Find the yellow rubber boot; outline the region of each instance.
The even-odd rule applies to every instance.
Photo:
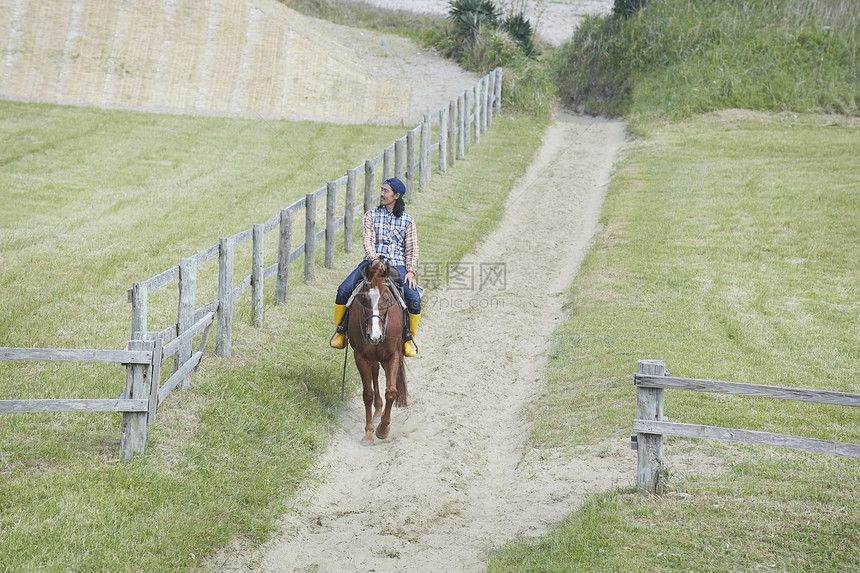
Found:
[[[335,304],[334,309],[334,321],[336,330],[335,331],[330,339],[329,343],[332,348],[339,349],[345,348],[346,344],[346,334],[337,330],[345,314],[347,309],[346,305]]]
[[[418,351],[417,345],[415,344],[414,339],[420,318],[420,313],[418,314],[407,313],[408,315],[408,325],[409,331],[413,338],[404,342],[404,355],[407,357],[413,357],[417,355]]]

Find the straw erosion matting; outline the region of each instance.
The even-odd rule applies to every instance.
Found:
[[[52,1],[10,2],[0,15],[0,98],[162,112],[261,118],[306,119],[345,123],[418,124],[423,113],[446,104],[473,84],[477,77],[397,36],[364,32],[336,26],[298,14],[276,0],[178,0],[174,2],[102,0],[68,0]]]

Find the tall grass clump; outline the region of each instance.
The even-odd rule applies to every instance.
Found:
[[[625,18],[617,14],[586,18],[571,40],[559,49],[553,67],[563,103],[590,113],[615,116],[683,118],[695,113],[731,108],[849,114],[857,113],[860,96],[858,33],[860,26],[860,11],[852,0],[741,0],[733,2],[694,2],[687,0],[652,0]]]

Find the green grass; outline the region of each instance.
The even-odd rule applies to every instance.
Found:
[[[633,149],[617,170],[601,216],[602,229],[571,290],[570,318],[555,334],[546,390],[534,412],[533,443],[539,448],[627,441],[635,414],[635,392],[629,380],[639,358],[661,359],[675,376],[860,392],[860,307],[860,227],[856,224],[860,202],[854,182],[860,179],[860,124],[835,117],[733,112],[652,128],[652,135]],[[855,502],[860,486],[860,461],[747,446],[724,446],[699,441],[700,447],[726,458],[732,469],[723,477],[679,479],[669,472],[669,496],[653,499],[623,489],[597,495],[546,538],[510,546],[492,556],[490,571],[749,571],[758,568],[783,571],[853,571],[860,567],[860,509]],[[664,410],[671,421],[741,428],[860,443],[860,413],[848,408],[668,390]]]
[[[860,27],[860,13],[852,0],[742,0],[730,2],[690,2],[686,0],[649,0],[642,11],[625,20],[612,16],[586,18],[569,42],[559,49],[554,65],[562,99],[566,104],[579,107],[592,114],[625,115],[634,125],[658,118],[682,119],[698,113],[730,108],[857,114],[860,101],[860,51],[857,32]]]
[[[29,414],[0,416],[0,565],[14,571],[191,571],[232,540],[262,543],[293,504],[295,488],[315,479],[311,465],[326,446],[339,409],[342,355],[327,348],[335,289],[361,256],[336,250],[334,269],[316,268],[315,285],[303,285],[300,260],[293,265],[288,306],[274,306],[274,281],[266,284],[264,329],[251,328],[249,294],[235,304],[232,356],[228,359],[207,354],[188,391],[175,391],[161,407],[144,454],[127,464],[117,462],[121,419],[119,414]],[[280,209],[376,154],[404,133],[400,128],[184,117],[0,102],[0,301],[0,345],[81,348],[123,348],[131,333],[126,289],[225,237],[268,219]],[[530,162],[541,133],[529,118],[502,117],[447,175],[434,174],[427,190],[418,192],[408,211],[419,220],[424,261],[456,261],[494,226],[509,188]],[[0,398],[115,397],[122,391],[126,376],[121,366],[9,362],[0,364]],[[150,328],[161,329],[176,318],[176,289],[168,287],[150,297]],[[208,289],[217,264],[199,271],[200,290]],[[360,386],[356,375],[347,379],[350,394]],[[209,299],[199,294],[198,306]]]

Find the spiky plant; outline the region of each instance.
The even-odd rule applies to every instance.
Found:
[[[523,13],[519,13],[513,15],[506,20],[503,25],[504,30],[510,35],[523,50],[526,56],[531,57],[537,56],[537,51],[534,42],[534,31],[530,22]]]
[[[496,29],[499,25],[500,14],[492,0],[450,0],[449,5],[449,12],[448,17],[453,23],[457,34],[464,39],[472,40],[481,29]]]

